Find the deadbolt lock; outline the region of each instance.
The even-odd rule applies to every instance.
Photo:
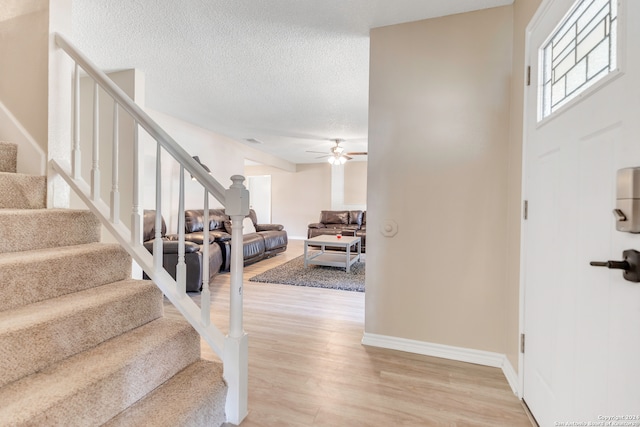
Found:
[[[633,167],[617,170],[616,199],[616,206],[613,212],[616,219],[616,229],[623,232],[640,233],[640,167]]]

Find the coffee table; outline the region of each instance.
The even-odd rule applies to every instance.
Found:
[[[352,264],[360,260],[361,254],[361,238],[354,236],[343,236],[339,237],[330,235],[323,235],[304,240],[304,265],[305,269],[309,265],[316,265],[338,267],[344,267],[348,273]],[[332,248],[345,248],[344,252]],[[354,246],[355,252],[350,251]]]

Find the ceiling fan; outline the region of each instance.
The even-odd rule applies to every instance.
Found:
[[[341,144],[345,141],[341,139],[332,139],[336,146],[331,147],[329,154],[325,154],[324,153],[316,151],[306,151],[310,153],[324,154],[324,155],[316,158],[322,158],[327,157],[328,162],[331,164],[344,164],[347,160],[351,160],[353,157],[350,156],[363,155],[367,155],[367,152],[345,152],[343,147]]]

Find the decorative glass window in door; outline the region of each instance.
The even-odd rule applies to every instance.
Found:
[[[541,85],[540,119],[544,119],[608,74],[617,68],[617,28],[618,24],[617,13],[617,0],[578,0],[574,6],[540,49]]]

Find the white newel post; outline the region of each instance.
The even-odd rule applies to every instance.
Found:
[[[224,376],[228,386],[228,392],[226,406],[227,421],[239,425],[248,413],[248,338],[243,329],[243,269],[244,265],[242,225],[244,217],[249,214],[249,193],[243,184],[245,178],[240,175],[235,175],[231,177],[233,183],[225,193],[226,206],[225,211],[231,218],[232,222],[230,296],[230,313],[229,332],[225,340],[224,357]]]

